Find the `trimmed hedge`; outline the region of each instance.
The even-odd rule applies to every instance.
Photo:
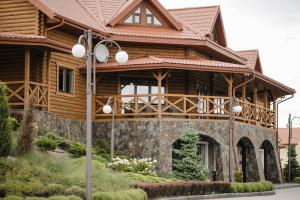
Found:
[[[295,183],[300,183],[300,177],[295,177],[293,181]]]
[[[261,182],[257,182],[239,183],[232,183],[230,187],[230,192],[233,193],[242,193],[257,192],[272,191],[274,188],[272,183],[268,181],[263,181]]]
[[[94,194],[93,195],[93,200],[146,200],[148,199],[147,195],[143,190],[139,189],[131,189],[127,190],[114,192],[98,192]]]
[[[176,181],[178,182],[158,183],[145,183],[133,184],[132,187],[137,188],[143,189],[147,194],[149,198],[153,198],[171,196],[178,196],[199,195],[203,195],[215,193],[222,193],[229,192],[230,190],[230,183],[221,181],[216,182],[202,181]]]

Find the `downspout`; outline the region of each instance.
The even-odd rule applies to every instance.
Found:
[[[235,122],[234,116],[231,110],[233,109],[231,107],[230,109],[232,117],[232,122],[229,122],[233,124],[231,128],[232,128],[232,133],[233,137],[232,139],[232,143],[234,147],[233,149],[234,151],[234,155],[235,163],[237,171],[240,171],[240,169],[237,157],[237,149],[235,143],[236,142],[235,139],[236,138],[234,128],[234,120]],[[235,93],[237,89],[255,80],[255,73],[252,73],[253,77],[250,79],[240,84],[233,88],[233,98],[235,98]]]
[[[65,20],[62,18],[60,18],[60,22],[57,24],[51,27],[48,27],[45,32],[45,36],[47,36],[47,32],[53,29],[55,29],[60,27],[64,24]]]

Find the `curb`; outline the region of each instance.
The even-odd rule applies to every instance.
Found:
[[[284,185],[274,185],[274,189],[276,190],[285,189],[291,188],[300,187],[300,184],[288,184]]]
[[[274,190],[272,191],[261,192],[245,193],[231,193],[219,194],[205,195],[187,196],[175,197],[161,198],[155,200],[195,200],[208,199],[225,198],[241,197],[245,197],[262,196],[275,195],[276,192]]]

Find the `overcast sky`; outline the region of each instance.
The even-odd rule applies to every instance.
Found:
[[[300,14],[300,0],[212,0],[159,0],[167,8],[173,8],[192,7],[214,5],[220,5],[228,44],[229,47],[236,50],[259,49],[260,56],[264,74],[293,88],[300,92]],[[289,112],[294,116],[298,115],[300,118],[300,94],[296,94],[294,98],[280,105],[279,110],[279,127],[286,127]],[[294,126],[299,126],[300,120],[294,120]]]

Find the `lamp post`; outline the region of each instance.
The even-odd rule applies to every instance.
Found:
[[[294,119],[300,119],[300,117],[296,116],[295,115],[292,119],[291,116],[291,114],[289,114],[289,118],[288,122],[289,126],[289,132],[288,147],[288,181],[290,184],[291,180],[290,181],[291,177],[291,173],[290,160],[291,157],[290,156],[291,147],[292,131],[292,124]]]
[[[113,161],[114,151],[114,137],[115,121],[115,115],[114,117],[115,113],[114,110],[111,105],[110,107],[110,102],[112,98],[113,97],[110,97],[107,103],[103,108],[103,112],[106,114],[108,114],[112,113],[112,121],[111,136],[110,153],[110,159],[111,163]]]
[[[94,49],[91,48],[93,47],[92,40],[93,38],[91,30],[86,30],[84,34],[79,37],[78,43],[73,46],[72,51],[72,55],[77,58],[85,58],[87,67],[86,74],[86,144],[87,148],[86,155],[86,200],[92,200],[92,102],[92,92],[96,93],[96,69],[95,65],[97,59],[101,63],[107,62],[109,57],[109,52],[107,47],[108,45],[112,46],[116,46],[119,50],[116,55],[116,60],[119,64],[123,64],[127,62],[128,58],[128,54],[124,51],[123,52],[121,48],[115,41],[109,40],[103,40],[95,45]],[[92,76],[92,69],[93,71],[93,79]]]
[[[229,104],[229,182],[232,182],[232,161],[231,157],[232,145],[232,141],[233,129],[234,125],[233,114],[236,113],[242,112],[242,108],[241,106],[236,104],[235,96],[234,98],[231,94]]]

